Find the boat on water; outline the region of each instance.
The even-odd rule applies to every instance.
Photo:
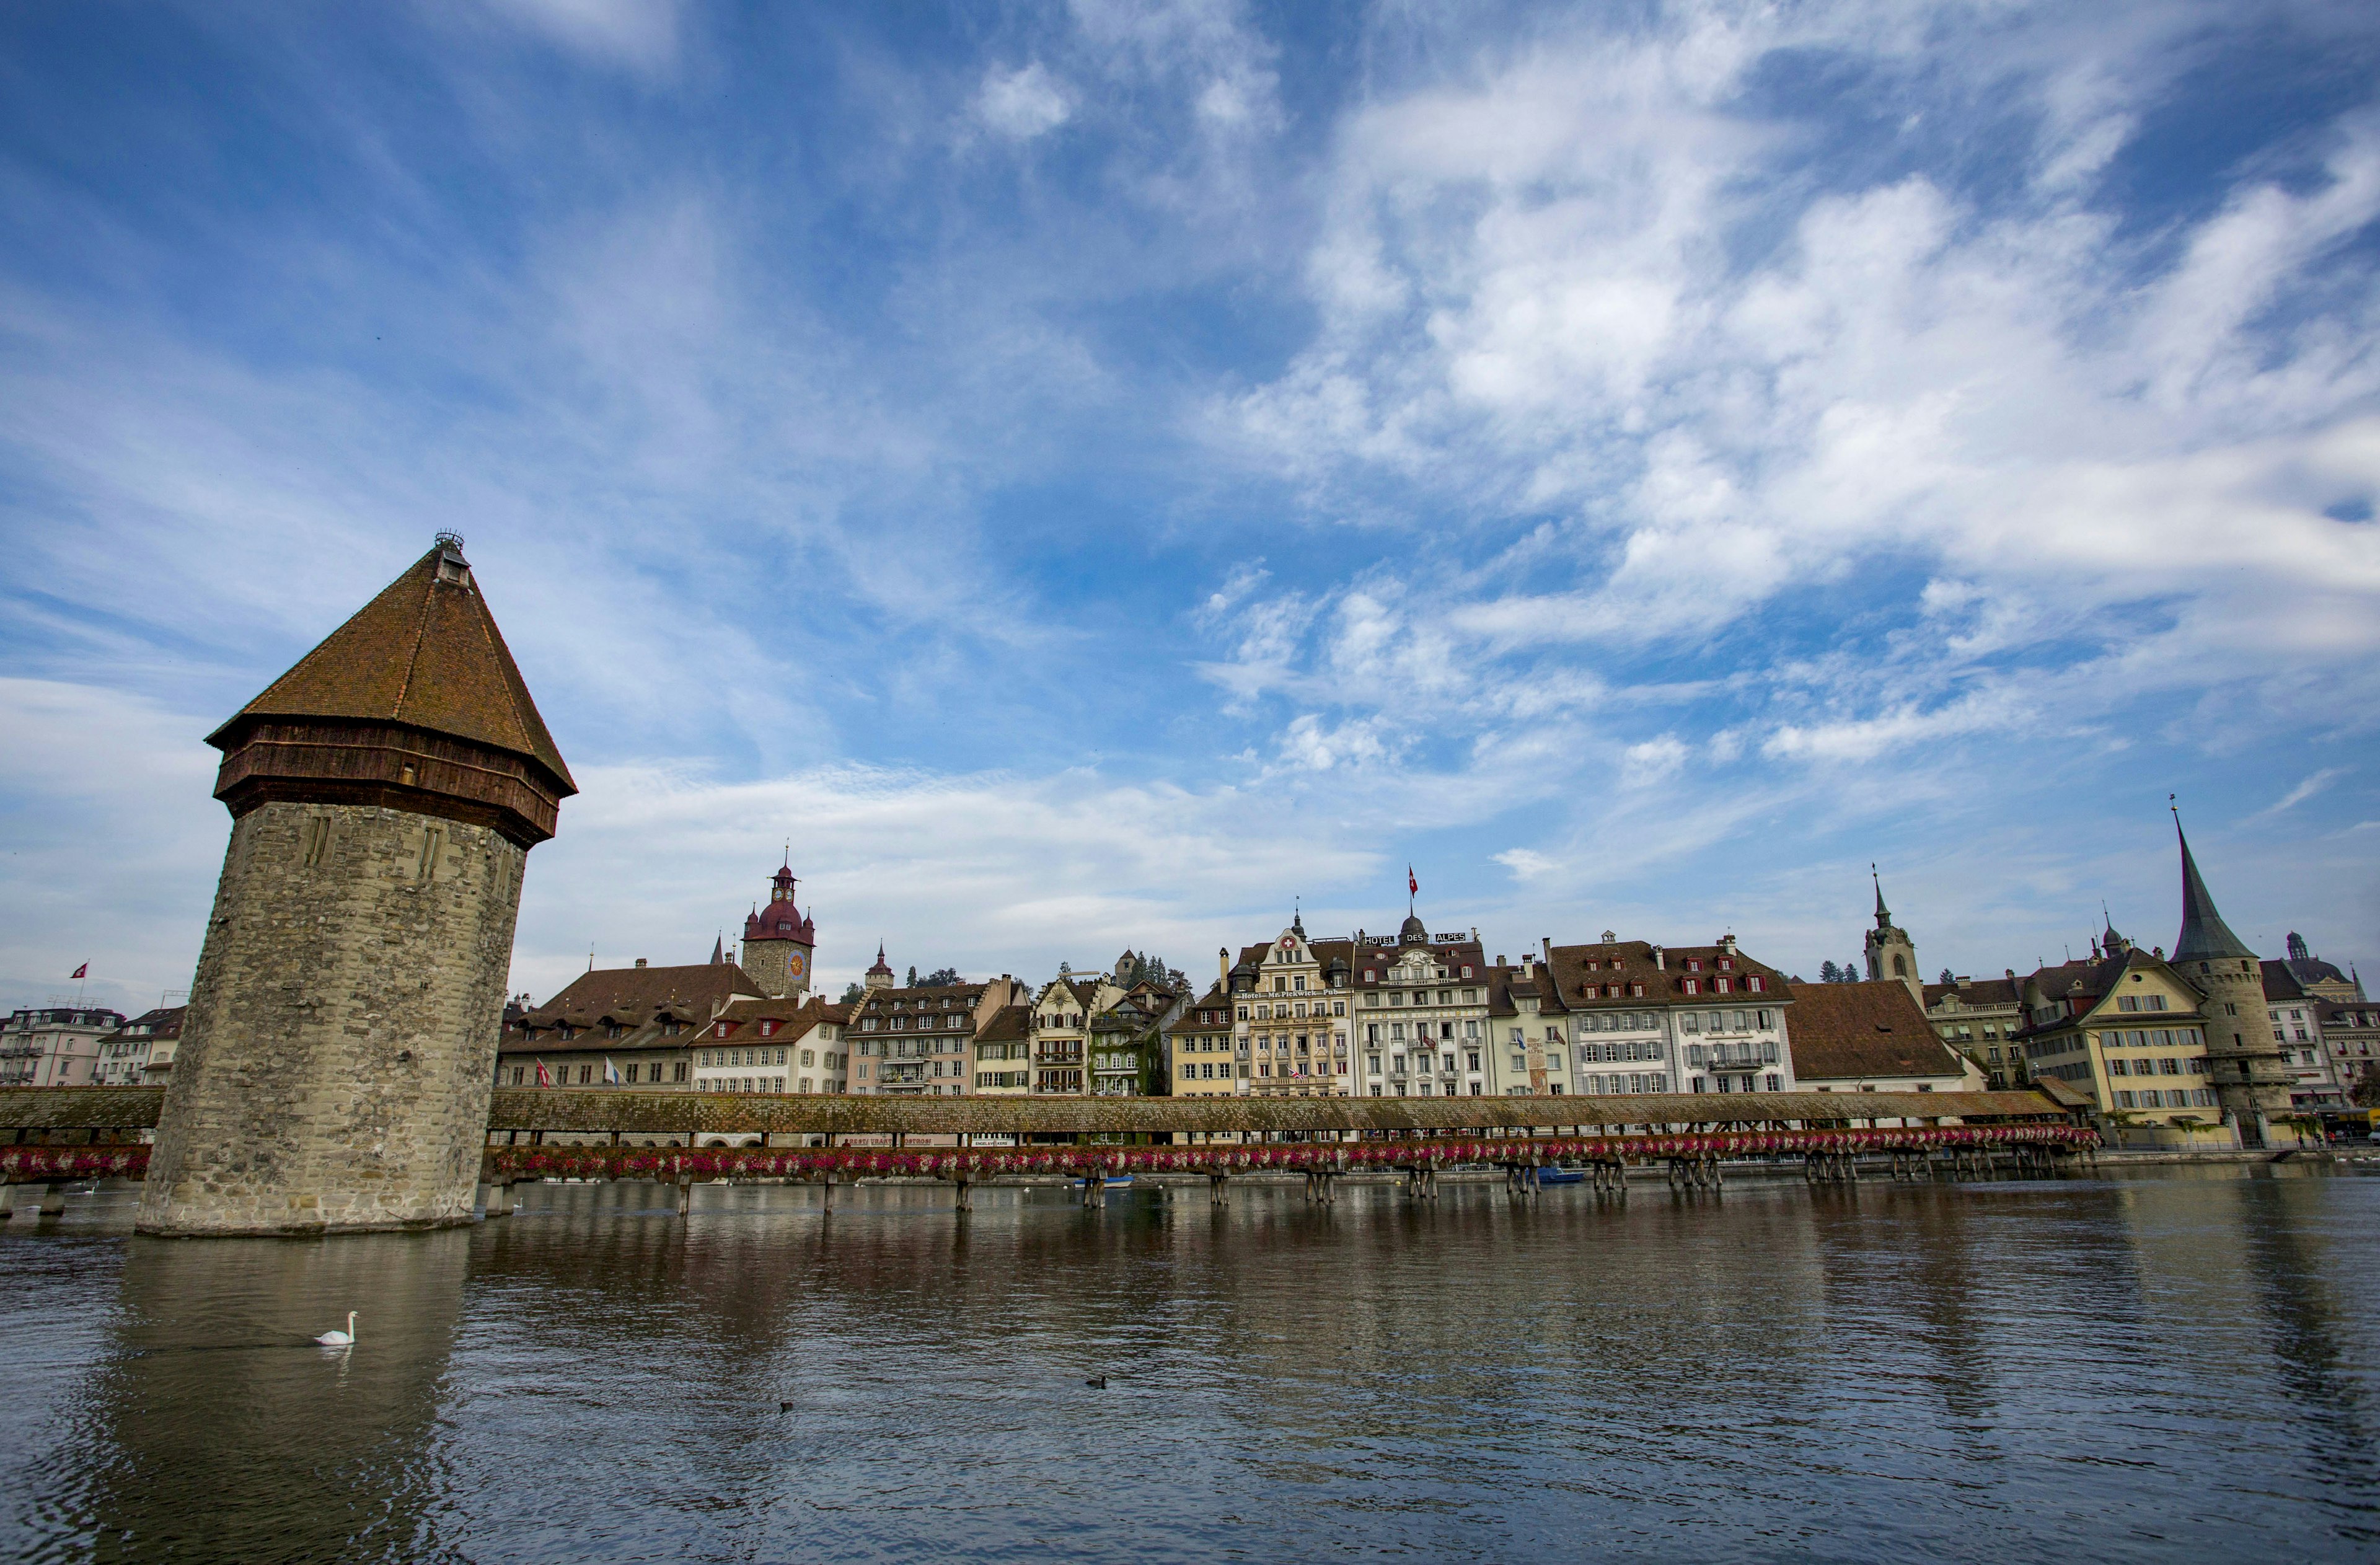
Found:
[[[1105,1177],[1102,1183],[1105,1189],[1118,1189],[1130,1188],[1134,1183],[1134,1177],[1130,1175],[1118,1175]],[[1087,1182],[1082,1178],[1075,1178],[1071,1183],[1075,1188],[1082,1188]]]
[[[1566,1184],[1585,1182],[1585,1174],[1581,1171],[1573,1169],[1553,1168],[1544,1168],[1536,1171],[1537,1182],[1540,1185]]]

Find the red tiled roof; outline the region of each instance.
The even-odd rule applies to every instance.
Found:
[[[1904,1077],[1958,1078],[1963,1075],[1962,1062],[1937,1035],[1907,986],[1896,980],[1809,985],[1798,990],[1790,1019],[1789,1041],[1795,1077],[1802,1082]]]

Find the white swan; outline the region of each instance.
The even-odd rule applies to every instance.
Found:
[[[345,1347],[353,1345],[356,1341],[354,1330],[358,1312],[349,1311],[347,1316],[347,1327],[346,1330],[333,1329],[318,1335],[313,1340],[319,1344],[329,1347]]]

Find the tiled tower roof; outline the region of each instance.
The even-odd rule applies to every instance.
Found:
[[[531,759],[552,774],[565,797],[577,789],[463,557],[459,540],[443,534],[437,545],[208,738],[227,751],[238,728],[256,720],[306,718],[396,723],[461,738]]]
[[[225,753],[214,792],[237,818],[274,800],[386,807],[488,825],[525,848],[553,835],[560,800],[577,791],[472,576],[458,538],[443,533],[428,553],[207,739]]]

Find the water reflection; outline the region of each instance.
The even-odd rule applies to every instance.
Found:
[[[43,1499],[47,1516],[101,1559],[175,1555],[204,1559],[426,1559],[439,1554],[432,1516],[442,1488],[436,1432],[442,1382],[455,1333],[469,1259],[469,1234],[444,1232],[324,1240],[128,1240],[107,1348],[77,1403],[57,1470],[67,1481]],[[344,1321],[349,1309],[360,1312],[356,1350],[324,1350],[308,1339]]]
[[[2222,1175],[1832,1189],[1739,1184],[1718,1197],[1641,1188],[1621,1202],[1573,1186],[1531,1200],[1452,1183],[1436,1203],[1359,1185],[1325,1209],[1287,1189],[1245,1191],[1219,1212],[1201,1189],[1120,1195],[1087,1213],[1059,1192],[989,1191],[964,1218],[942,1189],[846,1189],[830,1217],[810,1189],[704,1189],[684,1221],[670,1193],[638,1186],[536,1186],[522,1215],[467,1232],[300,1243],[5,1242],[50,1305],[97,1292],[105,1329],[42,1338],[63,1375],[47,1423],[0,1420],[0,1457],[67,1450],[12,1506],[0,1546],[46,1557],[608,1559],[1305,1557],[1326,1553],[1987,1559],[2082,1551],[2101,1559],[2354,1558],[2370,1552],[2376,1334],[2368,1313],[2342,1307],[2380,1253],[2380,1182]],[[364,1342],[345,1358],[290,1344],[358,1306]]]

